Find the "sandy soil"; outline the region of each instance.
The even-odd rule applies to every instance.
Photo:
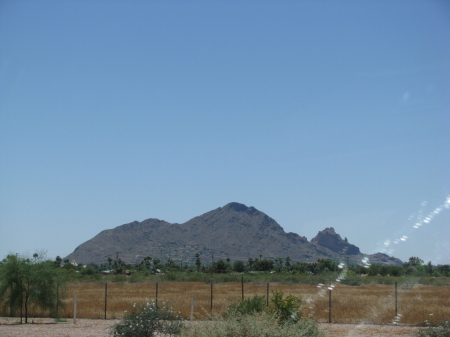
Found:
[[[0,318],[0,336],[5,337],[97,337],[105,337],[109,336],[108,331],[111,326],[119,320],[103,320],[77,319],[76,324],[74,324],[72,319],[67,319],[67,322],[56,322],[52,319],[32,318],[29,319],[29,324],[17,324],[19,320],[16,318]],[[325,333],[327,337],[341,337],[345,336],[350,337],[364,337],[368,336],[375,337],[390,337],[401,336],[405,337],[414,336],[414,332],[418,328],[409,326],[387,325],[380,325],[331,324],[321,323],[320,327]]]

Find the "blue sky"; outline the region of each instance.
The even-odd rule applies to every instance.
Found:
[[[310,238],[326,227],[332,227],[367,254],[382,250],[405,261],[412,255],[438,263],[450,263],[450,214],[448,197],[450,193],[450,2],[443,1],[1,1],[0,10],[0,255],[47,250],[49,257],[64,256],[100,232],[135,220],[154,218],[180,223],[233,201],[256,207],[274,219],[285,229]]]

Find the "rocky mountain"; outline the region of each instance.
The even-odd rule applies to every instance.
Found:
[[[136,221],[103,231],[90,240],[77,247],[73,253],[69,254],[66,258],[79,263],[104,263],[110,257],[114,259],[118,254],[123,261],[136,262],[148,255],[166,261],[169,257],[176,262],[193,262],[196,253],[200,253],[203,263],[219,259],[246,260],[250,257],[260,257],[271,259],[289,256],[293,261],[314,262],[319,258],[329,258],[335,260],[342,260],[346,259],[356,262],[367,256],[373,263],[394,264],[401,264],[401,260],[378,255],[369,255],[361,254],[359,248],[342,239],[333,228],[327,228],[321,232],[309,242],[306,238],[294,233],[286,233],[276,221],[254,207],[248,207],[242,204],[233,202],[194,218],[182,224],[172,223],[156,219],[148,219],[141,222]]]

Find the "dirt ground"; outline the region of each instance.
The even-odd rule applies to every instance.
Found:
[[[105,320],[77,319],[75,325],[73,319],[69,319],[65,322],[55,322],[53,319],[29,318],[29,324],[16,324],[20,321],[16,318],[0,318],[0,336],[5,337],[108,337],[109,328],[119,320]],[[413,337],[417,327],[392,325],[350,324],[332,324],[320,323],[320,329],[325,332],[327,337],[341,337],[345,336],[350,337],[364,337],[368,336],[377,337],[396,337],[394,336]]]

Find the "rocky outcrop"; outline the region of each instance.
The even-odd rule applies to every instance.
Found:
[[[333,227],[331,227],[323,230],[318,233],[310,242],[319,246],[324,247],[330,250],[335,253],[342,255],[357,255],[361,253],[358,247],[352,244],[348,243],[346,239],[344,241],[340,235],[336,233]]]

